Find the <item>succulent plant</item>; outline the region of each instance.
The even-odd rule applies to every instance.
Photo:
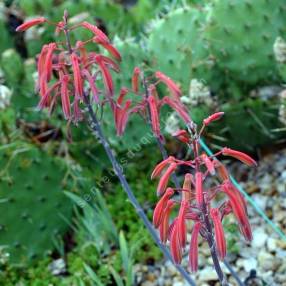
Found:
[[[274,43],[273,48],[274,54],[278,67],[279,72],[281,77],[284,82],[286,82],[286,40],[280,37],[277,37]]]
[[[172,10],[161,18],[152,22],[150,34],[147,45],[150,52],[151,60],[152,65],[177,81],[181,84],[184,91],[187,92],[192,78],[205,79],[208,84],[215,70],[212,70],[213,62],[208,51],[208,44],[204,39],[202,34],[205,21],[205,11],[195,7],[189,7],[185,7]]]
[[[268,83],[278,78],[276,66],[273,54],[273,44],[277,36],[285,36],[286,32],[286,17],[285,19],[286,4],[284,1],[276,0],[272,1],[262,0],[255,0],[251,1],[247,0],[223,0],[219,1],[213,1],[208,11],[206,25],[204,29],[204,33],[210,47],[210,51],[214,56],[219,67],[225,74],[225,76],[229,77],[238,84],[254,86],[255,84]]]
[[[72,205],[69,199],[63,194],[63,189],[70,189],[68,184],[64,180],[67,170],[66,164],[59,159],[53,157],[33,146],[22,142],[13,142],[12,147],[1,148],[0,155],[0,165],[1,175],[0,186],[1,202],[0,207],[1,213],[6,214],[0,217],[0,245],[7,245],[7,249],[10,254],[10,262],[18,264],[28,262],[52,252],[54,248],[54,239],[66,232],[72,213]]]

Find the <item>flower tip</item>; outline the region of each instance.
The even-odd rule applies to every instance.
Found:
[[[188,132],[185,130],[179,130],[175,132],[172,135],[172,136],[177,138],[180,141],[184,143],[188,143],[190,142],[190,138]]]
[[[224,147],[222,150],[222,154],[226,156],[230,156],[235,158],[239,160],[249,166],[257,166],[257,162],[248,155],[242,152],[234,150],[230,148]]]
[[[48,20],[44,17],[37,17],[39,18],[35,18],[25,22],[19,26],[17,27],[15,31],[17,32],[21,32],[25,31],[33,26],[46,22]]]
[[[205,119],[203,120],[203,124],[206,126],[208,126],[211,122],[219,120],[224,114],[224,112],[219,112],[215,113],[211,115]]]

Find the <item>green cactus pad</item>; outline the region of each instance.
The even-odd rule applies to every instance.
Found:
[[[272,49],[276,37],[285,35],[286,31],[286,19],[285,15],[286,9],[286,2],[279,0],[270,1],[266,0],[222,0],[218,1],[213,1],[213,4],[209,10],[205,31],[206,39],[208,40],[211,50],[215,57],[219,66],[226,74],[230,74],[233,79],[251,85],[270,82],[277,79],[277,71]]]
[[[67,230],[67,223],[70,219],[72,211],[72,205],[69,199],[68,200],[62,191],[68,187],[64,183],[63,179],[66,173],[66,165],[36,148],[26,144],[14,142],[12,148],[2,148],[0,154],[0,167],[1,173],[0,190],[1,201],[0,208],[2,215],[0,219],[0,245],[7,245],[7,250],[10,254],[10,262],[20,264],[30,262],[51,252],[55,248],[54,241]]]
[[[148,40],[148,47],[152,61],[152,65],[158,70],[163,72],[182,84],[182,87],[185,92],[188,90],[191,78],[195,77],[201,80],[206,80],[209,84],[209,78],[212,76],[210,70],[214,66],[208,53],[208,47],[207,43],[203,38],[201,33],[205,19],[205,13],[203,10],[193,7],[185,7],[183,8],[179,8],[167,14],[162,18],[153,22],[149,39]]]

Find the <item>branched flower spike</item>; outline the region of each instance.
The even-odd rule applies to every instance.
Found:
[[[194,272],[198,270],[198,243],[199,237],[206,240],[210,239],[209,235],[213,233],[215,240],[215,247],[217,255],[220,260],[224,260],[227,250],[225,236],[222,223],[223,218],[233,213],[238,223],[240,231],[247,241],[252,240],[252,235],[250,226],[247,215],[247,208],[246,203],[242,195],[229,180],[229,176],[225,167],[222,163],[200,151],[199,144],[200,135],[205,127],[213,121],[218,120],[223,114],[221,111],[210,116],[203,121],[202,130],[199,132],[193,129],[191,134],[184,130],[180,130],[173,135],[193,149],[194,156],[192,160],[183,161],[170,157],[158,164],[155,168],[152,174],[152,178],[160,177],[157,189],[157,195],[163,195],[155,209],[154,216],[154,226],[159,229],[169,227],[170,236],[168,236],[171,253],[175,262],[180,263],[182,259],[182,255],[186,244],[186,234],[189,230],[192,234],[191,235],[189,257],[189,266],[191,271]],[[171,223],[163,219],[167,203],[172,201],[175,194],[174,190],[168,186],[169,177],[173,174],[180,165],[186,165],[194,170],[186,174],[182,189],[177,190],[181,198],[180,208],[178,214]],[[256,165],[256,162],[248,155],[238,151],[225,147],[215,155],[220,155],[231,156],[250,166]],[[207,188],[205,182],[208,176],[212,177],[217,175],[222,184],[214,184]],[[213,202],[216,200],[219,193],[225,194],[225,198],[220,202],[216,201],[216,205],[220,204],[219,208],[213,207]],[[186,221],[193,222],[193,227],[188,229]],[[170,218],[170,211],[168,208],[168,218]],[[166,243],[165,235],[162,242]]]
[[[69,121],[77,122],[82,119],[81,109],[80,106],[83,101],[84,93],[88,95],[90,90],[95,103],[102,106],[107,100],[110,104],[115,118],[121,122],[118,125],[118,134],[122,134],[128,117],[123,115],[118,116],[119,112],[116,113],[115,104],[113,97],[114,93],[114,86],[111,71],[119,72],[119,67],[113,58],[117,61],[121,61],[120,54],[107,37],[98,27],[87,22],[83,22],[78,25],[70,28],[67,21],[67,13],[64,14],[63,20],[55,24],[42,17],[36,18],[26,22],[19,26],[16,31],[21,32],[25,31],[33,26],[45,23],[56,27],[56,36],[59,37],[63,34],[68,36],[65,44],[61,41],[44,45],[38,58],[37,69],[38,67],[38,81],[36,85],[36,89],[39,93],[41,97],[38,107],[41,109],[48,108],[52,111],[59,96],[64,116]],[[77,41],[74,46],[71,44],[69,35],[73,30],[82,28],[91,31],[91,38],[84,41]],[[112,56],[107,57],[99,53],[99,47],[103,47]],[[99,90],[97,81],[103,80],[105,91]],[[87,52],[86,45],[94,45],[96,52]],[[127,102],[122,109],[123,114],[129,109],[130,103]],[[97,75],[101,74],[101,78]]]

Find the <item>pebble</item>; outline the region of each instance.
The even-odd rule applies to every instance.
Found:
[[[57,259],[53,261],[49,264],[49,269],[53,275],[60,275],[65,273],[66,271],[66,265],[65,261],[61,258],[59,259]]]
[[[246,272],[250,272],[252,270],[257,268],[257,260],[254,258],[250,258],[248,259],[244,259],[242,263],[242,265],[244,269]]]
[[[260,266],[261,266],[263,270],[272,270],[274,266],[274,256],[269,253],[264,251],[260,251],[258,255],[258,262]]]
[[[277,247],[277,242],[276,242],[277,240],[273,238],[269,237],[267,240],[266,244],[269,251],[271,252],[275,252]]]
[[[199,272],[199,280],[202,281],[216,281],[217,279],[217,275],[213,267],[208,266],[206,267]]]
[[[268,237],[266,233],[265,234],[265,229],[261,228],[258,228],[253,231],[253,240],[251,244],[252,247],[259,248],[263,247]]]

